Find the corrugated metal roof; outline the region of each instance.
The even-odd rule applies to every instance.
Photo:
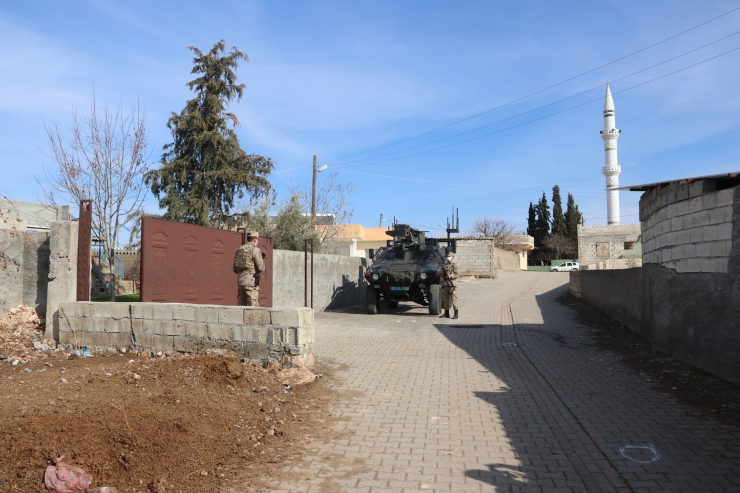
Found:
[[[694,181],[718,179],[740,179],[740,171],[720,174],[686,178],[669,180],[646,184],[625,186],[617,188],[617,190],[640,191],[645,191],[662,186],[677,182],[690,183]]]

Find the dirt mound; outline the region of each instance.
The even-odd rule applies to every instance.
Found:
[[[330,425],[320,418],[329,392],[323,379],[286,391],[277,378],[276,370],[241,364],[233,358],[209,357],[131,358],[127,356],[98,356],[69,360],[50,359],[16,366],[0,363],[1,398],[0,402],[0,492],[7,486],[14,491],[41,491],[44,471],[61,446],[66,454],[66,463],[82,467],[94,477],[92,486],[115,486],[121,491],[177,492],[182,491],[214,492],[234,488],[238,491],[248,491],[253,479],[277,473],[284,461],[299,457],[309,434],[314,435]]]
[[[29,306],[21,305],[17,308],[13,308],[4,316],[0,318],[0,359],[31,359],[34,355],[52,348],[56,345],[44,337],[45,323],[44,319],[39,317],[34,309]]]

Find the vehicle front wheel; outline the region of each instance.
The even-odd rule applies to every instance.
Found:
[[[438,315],[441,313],[442,299],[442,290],[441,286],[437,284],[430,285],[429,298],[429,311],[430,315]]]
[[[367,287],[366,290],[365,301],[366,309],[368,314],[374,315],[378,313],[377,300],[377,295],[375,289],[371,287]]]
[[[580,269],[576,268],[573,268],[572,271],[577,271]]]

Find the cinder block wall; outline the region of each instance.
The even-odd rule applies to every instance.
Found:
[[[495,277],[495,249],[493,240],[463,239],[458,239],[455,260],[457,262],[459,275],[465,276],[488,277]]]
[[[364,272],[369,263],[367,258],[320,254],[315,254],[313,258],[314,265],[313,294],[314,310],[321,311],[363,304],[367,285],[364,279]],[[304,252],[273,250],[273,307],[304,307]],[[309,253],[308,261],[309,307],[311,294],[310,289],[311,258]]]
[[[167,303],[131,303],[69,302],[60,304],[59,311],[60,326],[59,343],[78,348],[135,348],[169,352],[199,352],[213,348],[234,351],[239,357],[259,362],[276,361],[302,366],[311,366],[314,335],[313,310],[305,308],[267,308]]]
[[[578,226],[578,255],[579,263],[586,265],[609,259],[617,259],[621,258],[624,252],[624,243],[628,241],[635,242],[641,233],[641,225],[637,224],[626,224],[624,225],[598,226]]]
[[[642,222],[643,264],[656,264],[681,272],[728,272],[728,261],[732,245],[733,211],[735,188],[714,191],[716,185],[710,181],[699,181],[687,184],[672,183],[665,187],[646,192],[640,200],[640,217]]]
[[[576,286],[580,291],[580,297],[588,304],[621,322],[635,332],[640,334],[641,328],[642,307],[641,288],[641,267],[624,269],[604,270],[584,270],[577,272],[571,272],[571,293]]]
[[[641,290],[642,303],[641,330],[643,336],[650,340],[654,348],[736,383],[740,382],[740,186],[716,191],[716,181],[702,180],[691,183],[675,183],[643,193],[640,203],[640,215],[643,227],[643,260]]]

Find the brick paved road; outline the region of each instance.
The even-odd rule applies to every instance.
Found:
[[[740,492],[740,429],[687,415],[688,409],[651,389],[649,383],[632,374],[610,353],[587,346],[589,330],[574,323],[574,312],[553,300],[567,290],[567,273],[502,272],[497,280],[474,280],[460,283],[461,320],[438,319],[411,305],[375,316],[353,313],[325,313],[316,316],[316,353],[320,359],[337,363],[341,387],[361,393],[335,406],[332,412],[345,418],[335,426],[347,430],[347,438],[314,446],[304,461],[287,469],[284,477],[272,479],[269,491],[366,492],[464,491],[469,492]]]

